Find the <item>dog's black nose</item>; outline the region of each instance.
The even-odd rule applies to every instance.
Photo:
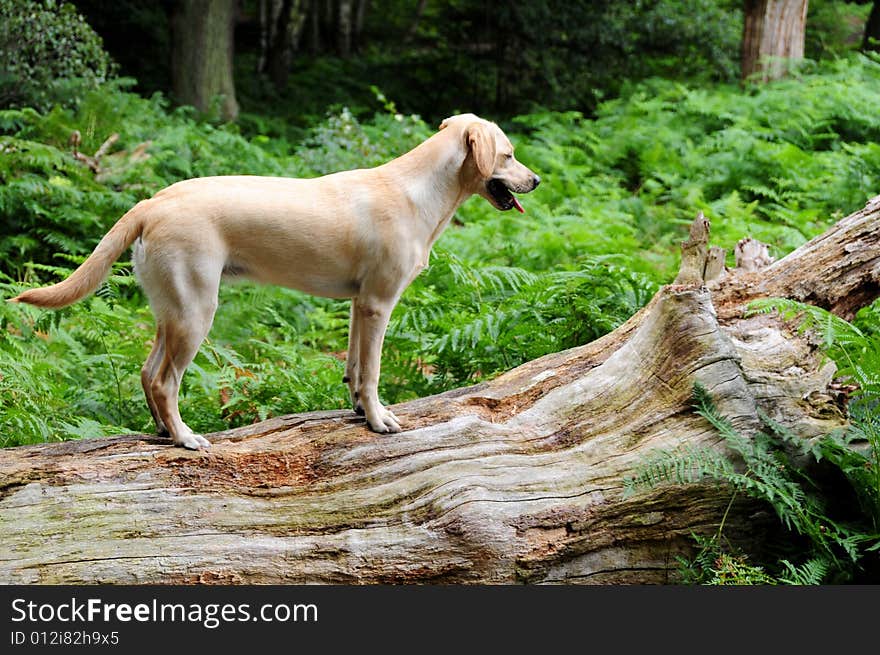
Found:
[[[537,187],[540,184],[541,180],[540,176],[539,176],[535,174],[533,177],[533,189]]]

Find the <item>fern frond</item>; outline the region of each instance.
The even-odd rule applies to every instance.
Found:
[[[789,299],[779,298],[769,298],[752,301],[748,306],[747,315],[776,311],[787,321],[798,320],[800,330],[812,329],[823,337],[823,344],[827,348],[839,343],[853,343],[864,339],[865,335],[854,325],[826,310],[815,306]]]
[[[733,464],[722,453],[707,447],[684,446],[670,451],[659,451],[649,454],[635,468],[634,475],[625,479],[624,484],[625,494],[630,495],[637,492],[652,489],[664,483],[679,485],[692,484],[707,478],[719,481],[729,481],[735,472]]]
[[[785,567],[786,573],[778,577],[783,583],[791,585],[821,585],[830,570],[831,562],[825,558],[819,557],[810,559],[798,566],[794,565],[786,559],[781,560],[781,564]]]

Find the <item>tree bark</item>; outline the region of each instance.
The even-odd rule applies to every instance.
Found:
[[[808,0],[746,0],[745,5],[744,27],[742,51],[742,79],[755,78],[763,82],[780,78],[787,74],[792,61],[802,59],[804,54],[805,32]]]
[[[684,444],[723,447],[718,433],[690,407],[693,384],[701,381],[719,409],[743,435],[760,430],[759,411],[807,439],[847,425],[845,400],[831,384],[835,370],[808,336],[771,313],[745,317],[744,303],[762,296],[786,296],[816,302],[846,317],[880,294],[880,197],[778,262],[756,271],[724,271],[717,264],[719,249],[707,248],[709,224],[699,216],[685,242],[679,284],[667,285],[630,320],[598,341],[527,363],[491,381],[394,407],[409,431],[389,436],[372,433],[352,411],[330,411],[286,416],[210,436],[214,448],[206,452],[185,451],[153,436],[133,435],[0,450],[0,583],[386,583],[409,582],[539,583],[638,583],[676,581],[676,556],[692,552],[692,533],[713,534],[731,500],[731,490],[719,485],[662,486],[633,496],[623,494],[623,482],[648,453]],[[778,522],[763,506],[740,498],[728,509],[724,534],[733,542],[758,550]],[[742,247],[743,260],[761,252]]]
[[[172,91],[179,102],[192,105],[203,112],[210,111],[213,98],[221,95],[220,114],[223,120],[233,120],[237,117],[239,109],[235,93],[233,72],[235,0],[179,0],[174,6],[171,18],[172,42]]]

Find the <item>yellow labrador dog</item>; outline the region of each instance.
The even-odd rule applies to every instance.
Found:
[[[404,155],[376,168],[341,172],[310,180],[251,176],[205,177],[179,182],[138,203],[113,226],[86,261],[65,280],[52,286],[25,291],[11,301],[58,309],[80,300],[99,287],[116,259],[132,244],[135,270],[157,321],[157,338],[140,374],[145,395],[160,434],[169,434],[175,444],[194,450],[211,444],[184,424],[177,409],[180,380],[212,325],[221,278],[235,276],[291,287],[316,295],[352,299],[346,377],[355,411],[365,414],[369,427],[380,433],[401,431],[397,417],[381,404],[377,393],[382,345],[390,314],[402,293],[428,262],[430,249],[461,204],[473,194],[480,194],[499,210],[523,209],[511,192],[526,193],[535,189],[541,179],[514,158],[513,145],[498,126],[469,113],[444,119],[437,134]]]

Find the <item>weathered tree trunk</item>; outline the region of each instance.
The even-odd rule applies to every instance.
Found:
[[[222,96],[220,110],[223,120],[233,120],[237,117],[239,109],[235,93],[233,70],[233,36],[236,0],[179,0],[174,6],[171,18],[172,44],[172,81],[173,93],[179,102],[192,105],[204,112],[210,110],[212,99],[216,96]]]
[[[787,73],[792,61],[802,59],[804,54],[805,32],[808,0],[746,0],[742,53],[742,79],[754,76],[764,82],[782,77]]]
[[[691,408],[692,387],[698,380],[708,389],[720,411],[745,435],[760,429],[759,410],[808,439],[846,424],[845,400],[830,385],[835,370],[808,337],[771,314],[743,317],[743,305],[757,296],[780,295],[816,302],[847,317],[880,293],[880,198],[783,259],[755,272],[724,271],[719,249],[707,249],[708,224],[699,216],[684,247],[682,274],[625,324],[593,343],[531,361],[489,382],[394,407],[409,431],[391,436],[374,434],[350,411],[335,411],[286,416],[211,436],[210,452],[188,452],[152,436],[135,435],[0,450],[0,583],[46,583],[567,582],[592,583],[675,581],[675,555],[690,553],[692,533],[714,532],[731,499],[730,489],[717,485],[667,486],[625,497],[622,484],[648,452],[684,445],[719,445],[719,434]],[[725,536],[756,549],[778,521],[759,505],[739,499],[726,516]],[[741,259],[761,249],[743,247]]]

